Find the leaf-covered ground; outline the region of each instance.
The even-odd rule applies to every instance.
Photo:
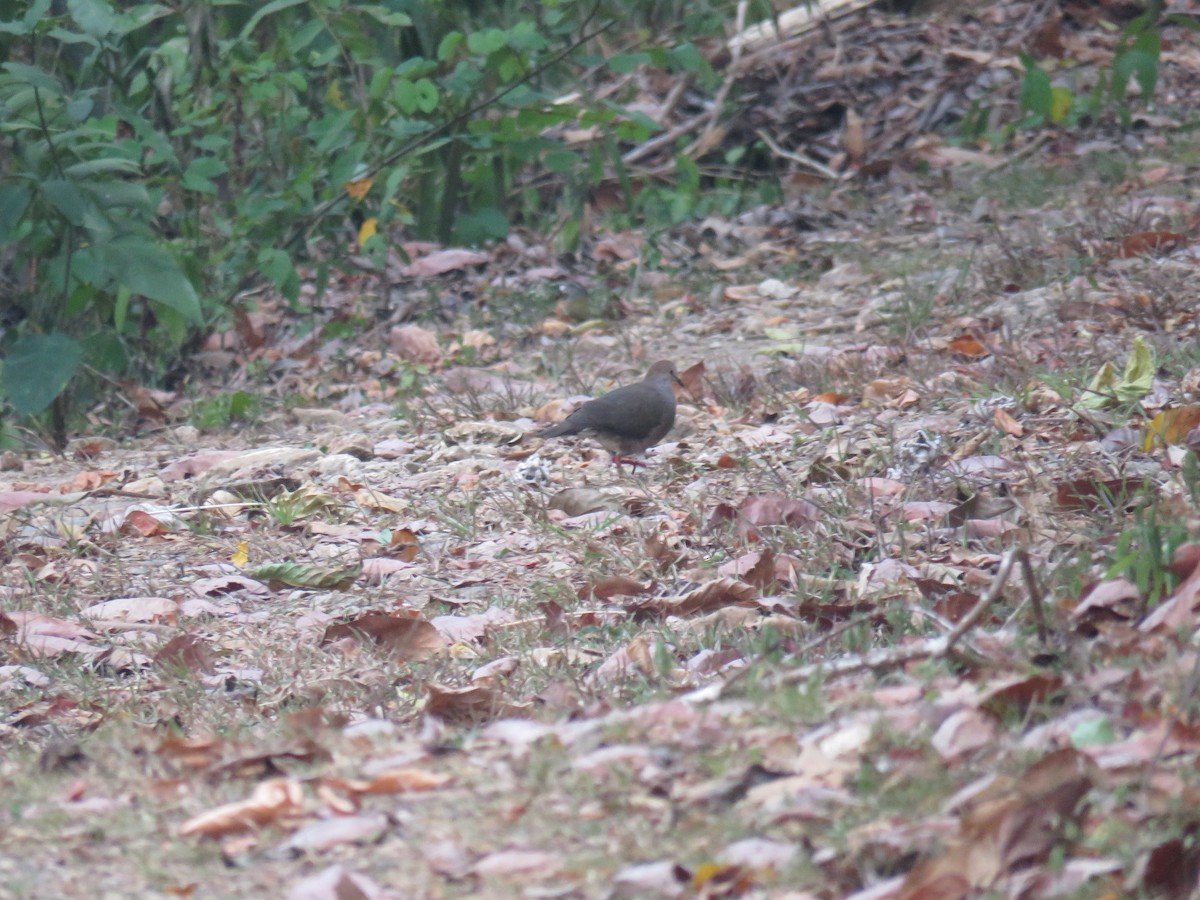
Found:
[[[186,396],[137,394],[141,434],[106,439],[106,410],[66,457],[7,455],[0,481],[0,796],[0,896],[761,897],[1187,896],[1198,887],[1200,658],[1193,638],[1200,601],[1200,381],[1194,149],[1167,132],[1044,144],[1003,164],[966,155],[821,192],[819,224],[772,211],[681,228],[651,243],[640,232],[614,233],[591,247],[591,263],[570,272],[531,236],[482,254],[415,246],[386,278],[345,275],[302,315],[268,298],[203,352],[213,374]],[[641,470],[620,472],[588,441],[539,441],[535,431],[664,357],[684,373],[677,426]]]

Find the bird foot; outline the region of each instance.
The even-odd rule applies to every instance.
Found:
[[[647,462],[628,457],[622,456],[619,454],[614,454],[612,457],[613,464],[619,468],[623,464],[627,464],[633,467],[650,467]]]

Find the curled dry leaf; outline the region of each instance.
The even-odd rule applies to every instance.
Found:
[[[303,789],[299,783],[290,779],[277,778],[262,782],[248,799],[227,804],[196,816],[184,823],[179,830],[180,836],[195,836],[215,838],[255,830],[299,812],[303,803]]]
[[[179,605],[171,599],[156,597],[136,597],[110,600],[92,605],[82,610],[80,615],[88,619],[136,622],[173,622],[179,611]]]
[[[496,605],[480,613],[464,616],[437,616],[431,620],[431,624],[441,635],[448,644],[470,644],[483,640],[489,628],[497,627],[515,621],[516,617],[510,610]]]
[[[528,850],[503,850],[487,855],[476,863],[474,867],[475,874],[486,877],[513,878],[542,877],[552,875],[560,871],[563,865],[563,858],[556,853]]]
[[[577,593],[578,598],[582,600],[593,598],[600,600],[606,600],[612,597],[621,595],[628,596],[643,594],[651,590],[652,585],[645,585],[633,578],[626,576],[617,575],[591,582],[581,587]]]
[[[446,642],[437,628],[429,622],[419,617],[390,615],[381,613],[368,613],[350,622],[333,625],[327,628],[320,643],[324,646],[344,639],[365,640],[379,646],[391,655],[407,661],[421,661],[429,658],[446,649]]]
[[[636,616],[645,617],[689,616],[705,613],[722,607],[754,603],[759,591],[751,585],[733,578],[721,578],[680,596],[643,598],[632,600],[625,604],[625,609]]]
[[[385,814],[376,812],[357,815],[340,815],[310,823],[297,831],[284,843],[283,849],[292,851],[320,853],[341,845],[374,843],[381,838],[388,829],[389,821]]]
[[[156,652],[153,658],[153,665],[160,667],[185,670],[191,672],[211,673],[214,669],[213,654],[207,641],[190,634],[180,634],[171,639]]]
[[[429,716],[454,724],[479,723],[503,716],[520,715],[523,709],[506,701],[500,692],[489,686],[479,684],[464,688],[452,688],[432,683],[427,686],[427,699],[424,712]]]

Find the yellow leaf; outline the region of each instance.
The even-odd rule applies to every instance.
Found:
[[[1140,335],[1135,337],[1133,352],[1126,364],[1122,381],[1116,385],[1117,398],[1124,401],[1137,400],[1149,393],[1153,386],[1153,378],[1156,368],[1156,363],[1153,352]]]
[[[1200,406],[1188,406],[1162,411],[1149,423],[1143,446],[1144,451],[1149,452],[1159,445],[1179,445],[1184,443],[1192,430],[1200,426]]]
[[[372,237],[377,233],[378,218],[374,217],[370,217],[365,220],[360,228],[358,241],[360,248]]]
[[[245,567],[249,561],[248,546],[248,541],[243,540],[238,545],[231,559],[232,564],[239,568]]]
[[[1049,112],[1049,118],[1055,123],[1061,123],[1066,117],[1070,110],[1072,102],[1072,95],[1070,89],[1062,86],[1056,86],[1051,88],[1051,100]]]
[[[348,195],[355,201],[362,201],[370,190],[373,184],[373,179],[368,177],[348,181],[343,185]]]
[[[347,109],[348,106],[341,93],[340,86],[336,81],[331,81],[327,90],[326,99],[330,104],[339,109]]]

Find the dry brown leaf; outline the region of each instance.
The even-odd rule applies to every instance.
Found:
[[[508,703],[496,689],[481,684],[463,688],[453,688],[431,683],[427,687],[427,698],[424,710],[426,714],[453,724],[474,724],[490,720],[501,716],[512,715],[520,710]]]
[[[1117,251],[1117,256],[1121,258],[1128,258],[1145,255],[1165,255],[1186,246],[1190,243],[1188,236],[1184,234],[1170,231],[1146,231],[1129,235],[1120,242]]]
[[[1010,413],[999,407],[994,410],[993,419],[994,426],[1002,432],[1018,438],[1022,437],[1024,433],[1024,428]]]
[[[991,351],[987,349],[975,335],[968,333],[957,337],[949,341],[948,348],[954,353],[970,359],[981,359],[991,355]]]
[[[345,639],[358,640],[365,639],[384,649],[390,654],[404,660],[419,661],[432,657],[445,649],[446,643],[438,629],[431,623],[419,617],[373,613],[369,613],[350,622],[333,625],[327,628],[320,642],[322,646]]]
[[[456,248],[448,248],[433,252],[416,259],[404,269],[404,275],[412,277],[431,277],[455,270],[483,265],[491,260],[489,254],[479,251]]]
[[[723,607],[753,603],[758,596],[758,589],[744,582],[733,578],[723,578],[704,585],[685,594],[672,597],[641,598],[627,602],[624,606],[629,613],[639,617],[662,618],[669,616],[690,616],[704,613]]]
[[[196,836],[214,838],[256,830],[300,812],[304,797],[302,786],[292,779],[276,778],[261,783],[249,798],[221,806],[195,816],[180,826],[178,833],[182,836]]]
[[[653,585],[644,585],[640,581],[626,576],[617,575],[601,579],[583,586],[577,592],[578,599],[585,600],[591,598],[599,600],[606,600],[616,596],[633,596],[646,593],[653,589]]]
[[[435,333],[416,325],[406,325],[393,328],[389,336],[390,347],[396,355],[407,361],[427,365],[435,365],[441,362],[442,353]]]
[[[321,853],[342,845],[375,843],[389,828],[388,818],[384,813],[376,812],[356,815],[337,815],[305,825],[293,834],[283,845],[283,849],[303,853]]]
[[[504,850],[492,853],[479,860],[475,865],[473,870],[476,875],[484,877],[513,878],[538,878],[555,874],[562,869],[564,862],[560,854],[530,850]]]
[[[174,637],[156,651],[153,657],[153,664],[161,668],[178,669],[194,672],[211,673],[214,669],[213,654],[207,641],[190,634],[182,634]]]

